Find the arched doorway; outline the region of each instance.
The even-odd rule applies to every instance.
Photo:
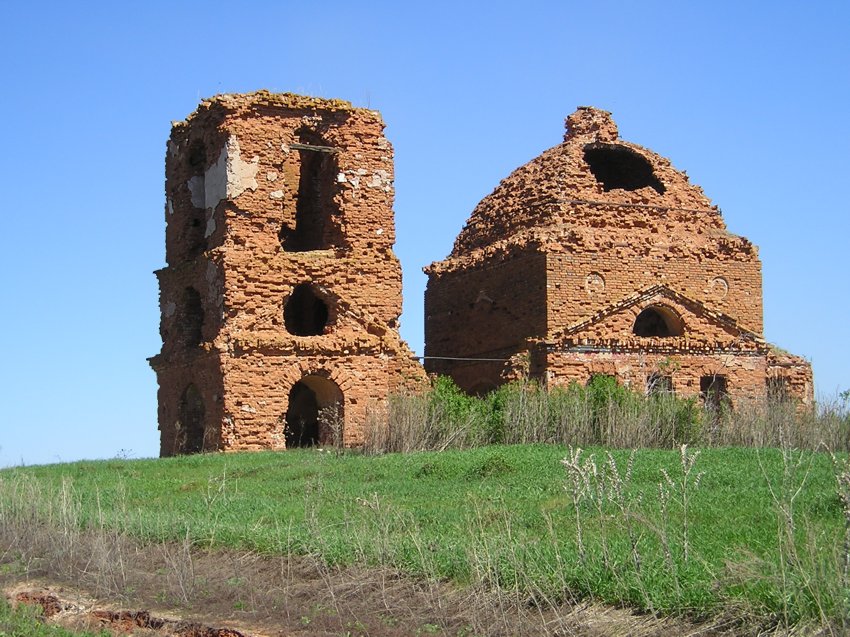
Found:
[[[205,428],[204,422],[205,416],[205,409],[202,396],[194,384],[190,384],[182,394],[178,412],[176,448],[177,453],[189,454],[203,452]]]
[[[336,383],[322,376],[309,374],[294,384],[289,393],[289,405],[285,417],[284,434],[287,448],[304,447],[342,443],[343,427],[343,395]]]

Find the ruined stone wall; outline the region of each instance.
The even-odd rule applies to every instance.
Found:
[[[439,356],[446,349],[462,351],[471,356],[514,347],[518,339],[545,334],[546,273],[545,255],[531,253],[517,256],[508,262],[486,262],[462,272],[442,275],[439,286],[434,286],[426,292],[428,311],[426,326],[426,347],[429,355]],[[474,330],[475,325],[488,325],[486,330]]]
[[[195,451],[221,449],[221,433],[220,428],[224,414],[224,393],[222,367],[222,359],[218,353],[207,349],[199,348],[192,353],[157,369],[158,388],[158,418],[161,433],[160,448],[160,456],[171,456],[186,452],[187,437],[191,436],[190,428],[192,423],[186,421],[186,392],[191,387],[195,387],[199,393],[204,407],[203,420],[203,428],[200,434],[201,446]]]
[[[813,371],[810,363],[801,357],[771,349],[767,356],[767,379],[783,379],[781,388],[783,393],[789,397],[799,400],[805,405],[810,405],[814,403],[814,384]]]
[[[702,377],[721,377],[725,379],[729,398],[733,405],[749,401],[763,400],[767,393],[767,378],[775,377],[787,378],[787,397],[799,400],[803,404],[812,404],[811,368],[805,365],[780,372],[771,371],[767,356],[763,354],[697,354],[689,352],[678,354],[654,354],[642,352],[586,352],[563,351],[548,353],[545,361],[546,381],[551,386],[573,383],[586,384],[591,377],[598,374],[615,376],[619,382],[637,391],[646,391],[648,381],[653,374],[669,376],[672,381],[672,388],[676,395],[684,397],[700,395]]]
[[[638,303],[630,304],[598,320],[590,320],[583,324],[568,337],[572,340],[587,340],[594,343],[606,342],[610,346],[630,346],[648,348],[662,348],[686,350],[690,348],[745,348],[754,349],[765,346],[753,337],[746,340],[733,321],[688,301],[684,297],[676,298],[661,294],[656,294]],[[670,326],[682,333],[663,336],[642,336],[634,332],[637,318],[645,309],[661,308],[670,315]]]
[[[425,350],[426,357],[508,358],[527,337],[545,335],[546,279],[546,255],[532,253],[518,255],[507,261],[493,259],[459,272],[448,272],[433,276],[426,292]],[[432,359],[426,358],[426,368],[430,373],[451,374],[460,387],[469,390],[488,382],[498,384],[501,366],[483,363]]]
[[[425,374],[397,333],[401,304],[401,267],[392,250],[395,239],[393,212],[393,154],[378,113],[339,101],[260,92],[248,95],[226,95],[207,100],[185,121],[174,124],[166,158],[166,260],[169,266],[160,272],[163,349],[152,361],[160,382],[162,451],[168,453],[179,425],[179,410],[173,404],[191,382],[205,384],[190,402],[207,407],[207,433],[204,449],[284,448],[290,398],[298,388],[301,403],[314,405],[298,409],[297,419],[315,419],[315,408],[339,404],[344,416],[344,441],[348,445],[361,443],[368,405],[386,400],[388,392],[423,382]],[[217,371],[196,372],[196,350],[217,353]],[[186,324],[201,316],[200,330]]]
[[[283,417],[287,411],[290,391],[293,385],[306,376],[315,375],[329,379],[339,387],[343,396],[342,408],[346,425],[345,440],[349,446],[363,443],[368,409],[381,405],[386,399],[391,371],[378,356],[364,355],[338,356],[334,355],[292,356],[269,355],[256,351],[229,360],[226,367],[225,382],[224,420],[221,446],[229,450],[285,449]]]
[[[671,256],[666,250],[643,256],[637,256],[613,250],[602,254],[567,254],[551,253],[547,255],[548,282],[548,330],[550,335],[635,293],[660,283],[696,301],[700,301],[721,312],[737,319],[740,326],[757,333],[762,333],[762,286],[759,260],[739,261],[680,259]]]

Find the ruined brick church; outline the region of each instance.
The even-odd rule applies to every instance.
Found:
[[[185,121],[174,123],[166,154],[166,268],[159,269],[162,351],[149,360],[157,375],[161,456],[209,450],[277,449],[339,442],[351,446],[363,442],[370,409],[380,408],[391,393],[423,387],[427,375],[397,331],[401,305],[401,269],[394,253],[393,154],[378,113],[342,101],[263,92],[221,96],[206,100]],[[609,113],[585,107],[568,116],[565,141],[513,172],[476,207],[447,258],[428,267],[425,333],[427,372],[450,375],[466,392],[483,393],[521,375],[553,386],[609,374],[632,388],[702,396],[706,401],[743,400],[775,393],[809,403],[813,393],[811,368],[805,360],[772,347],[763,340],[761,272],[755,245],[727,231],[719,210],[666,159],[620,138]]]
[[[701,395],[706,401],[757,399],[768,394],[810,402],[813,394],[811,366],[804,360],[772,347],[763,338],[761,265],[753,243],[728,231],[717,207],[664,157],[621,139],[609,112],[583,106],[567,118],[564,141],[513,172],[474,209],[447,259],[427,267],[425,340],[426,356],[452,357],[459,360],[428,359],[428,372],[450,375],[466,391],[482,393],[521,373],[547,384],[585,383],[596,374],[613,376],[621,383],[642,391],[672,391],[680,395]]]

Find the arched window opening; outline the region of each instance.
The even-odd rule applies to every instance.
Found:
[[[187,258],[192,259],[203,253],[207,248],[207,243],[205,235],[206,226],[205,219],[206,210],[204,205],[197,206],[198,202],[193,195],[193,206],[189,209],[185,223],[185,243],[187,247]],[[204,178],[207,160],[207,153],[205,143],[200,139],[195,139],[190,143],[188,155],[188,166],[192,181],[196,184],[194,189],[203,193],[204,189]]]
[[[323,334],[329,318],[329,312],[327,304],[317,296],[310,284],[305,283],[297,285],[285,303],[284,310],[284,322],[286,330],[291,334],[299,336],[314,336]]]
[[[606,192],[616,189],[623,189],[631,191],[650,186],[660,194],[665,192],[665,187],[655,175],[652,166],[645,157],[627,147],[613,144],[588,144],[584,150],[584,158],[594,176]]]
[[[339,387],[332,381],[319,375],[308,375],[294,384],[289,394],[289,404],[285,417],[284,434],[287,448],[305,447],[332,444],[338,447],[342,447],[343,433],[343,395]]]
[[[182,394],[178,412],[178,421],[176,445],[178,453],[190,454],[203,452],[205,428],[205,410],[202,397],[194,384],[190,384]]]
[[[202,139],[195,139],[190,143],[188,157],[188,162],[191,175],[196,176],[203,176],[206,170],[207,156],[206,147]]]
[[[682,320],[670,309],[660,306],[652,306],[642,310],[637,317],[633,326],[633,333],[638,336],[645,337],[662,337],[681,336],[684,332],[684,326]]]
[[[180,317],[181,322],[180,329],[183,339],[184,346],[188,348],[197,347],[202,342],[203,336],[204,311],[200,293],[193,287],[187,287],[184,292],[183,299],[183,311]]]
[[[295,227],[291,228],[284,226],[280,234],[284,249],[293,252],[298,252],[333,248],[334,216],[338,214],[334,199],[338,169],[335,155],[318,134],[308,129],[300,129],[298,136],[300,170],[298,191],[296,200]]]

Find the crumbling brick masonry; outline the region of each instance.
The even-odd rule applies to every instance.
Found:
[[[341,440],[347,446],[362,442],[368,409],[385,401],[388,393],[422,382],[426,375],[396,331],[401,305],[401,270],[393,249],[393,152],[379,114],[342,101],[260,92],[247,95],[223,95],[204,101],[186,121],[174,123],[166,154],[166,267],[159,271],[162,351],[149,361],[157,374],[161,456],[207,450],[279,449]]]
[[[397,332],[401,303],[401,270],[394,252],[393,155],[379,114],[342,101],[260,92],[247,95],[223,95],[204,101],[186,121],[174,123],[166,154],[166,267],[159,271],[162,351],[149,360],[157,375],[161,456],[213,450],[276,449],[337,442],[350,446],[363,442],[369,409],[383,406],[391,392],[423,386],[425,373]],[[665,158],[620,139],[608,112],[584,107],[568,117],[565,141],[513,172],[476,207],[447,259],[427,267],[425,342],[428,372],[451,375],[464,390],[480,394],[521,375],[550,385],[587,381],[596,374],[611,375],[634,388],[701,396],[711,404],[774,395],[812,402],[812,372],[807,361],[772,347],[763,340],[761,269],[755,245],[727,231],[719,210]]]
[[[451,375],[464,390],[481,394],[518,375],[528,375],[547,384],[585,383],[595,374],[611,375],[633,388],[701,396],[709,402],[787,395],[809,404],[813,394],[811,367],[805,360],[778,350],[763,340],[761,267],[756,247],[745,238],[728,233],[719,211],[699,188],[661,156],[619,138],[617,127],[607,112],[583,106],[567,118],[565,140],[515,171],[476,207],[459,236],[449,257],[426,268],[429,279],[425,302],[425,343],[428,372]]]

